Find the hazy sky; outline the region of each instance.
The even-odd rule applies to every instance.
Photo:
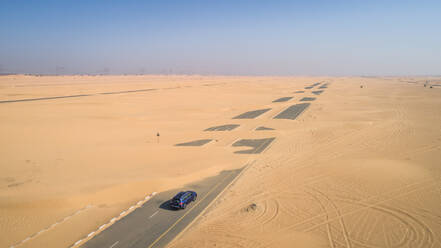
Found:
[[[62,1],[48,1],[0,0],[0,72],[39,73],[157,73],[275,75],[396,75],[441,74],[441,1],[377,1],[373,0],[353,1],[257,1],[226,1],[193,1],[189,0],[169,1]]]

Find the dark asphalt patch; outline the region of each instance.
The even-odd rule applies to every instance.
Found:
[[[256,154],[260,153],[265,150],[266,147],[272,143],[275,139],[275,137],[270,137],[272,138],[256,139],[243,139],[236,142],[231,146],[236,147],[242,147],[240,146],[252,147],[252,149],[237,151],[233,152],[235,153],[242,154]]]
[[[158,89],[154,89],[150,88],[151,89],[147,89],[131,90],[122,91],[108,92],[100,93],[98,94],[105,95],[116,94],[133,93],[139,92],[152,91],[156,90]]]
[[[288,101],[294,97],[283,97],[278,99],[277,99],[271,102],[284,102]]]
[[[213,140],[211,139],[200,139],[202,140],[197,140],[189,142],[176,144],[175,146],[202,146],[210,142],[211,141]]]
[[[272,109],[270,108],[266,108],[268,109],[263,109],[251,111],[246,112],[239,115],[233,118],[234,119],[253,119],[257,117],[270,110]]]
[[[51,97],[33,98],[24,99],[10,100],[6,100],[0,101],[0,105],[2,103],[6,103],[23,102],[33,101],[48,100],[58,99],[67,98],[76,98],[80,97],[93,96],[90,94],[79,94],[81,95],[77,95],[59,96]]]
[[[303,103],[299,104],[293,105],[289,107],[282,112],[273,118],[275,119],[287,119],[294,120],[305,110],[310,106],[310,103]]]
[[[327,84],[323,84],[323,85],[319,87],[319,89],[323,89],[327,88],[328,84],[326,83]]]
[[[309,86],[305,87],[305,89],[311,89],[315,87],[316,86],[320,85],[320,82],[316,82],[318,83],[315,83]]]
[[[58,96],[51,97],[31,98],[24,99],[8,100],[4,100],[0,101],[0,105],[2,103],[8,103],[23,102],[38,101],[47,100],[51,100],[67,98],[75,98],[91,96],[102,95],[120,94],[129,93],[134,93],[138,92],[153,91],[158,89],[140,89],[138,90],[116,91],[117,92],[107,92],[92,94],[80,94],[76,95]]]
[[[305,97],[299,100],[302,101],[313,101],[317,99],[314,97]]]
[[[206,129],[203,131],[230,131],[240,126],[241,125],[235,124],[226,124],[228,125],[224,125],[212,127]]]
[[[304,93],[306,91],[296,91],[293,93]]]
[[[275,129],[262,126],[258,127],[254,130],[259,131],[271,130],[275,130]]]
[[[320,95],[322,92],[323,94],[323,90],[320,90],[316,91],[312,91],[312,93],[316,95]]]

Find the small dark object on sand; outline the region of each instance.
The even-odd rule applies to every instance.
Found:
[[[257,204],[253,203],[251,204],[245,208],[244,207],[244,211],[248,212],[253,211],[255,211],[257,207]]]

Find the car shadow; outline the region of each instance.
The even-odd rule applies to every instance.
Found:
[[[164,202],[158,207],[161,209],[167,210],[170,211],[177,211],[177,209],[171,207],[170,204],[171,200],[168,200]]]

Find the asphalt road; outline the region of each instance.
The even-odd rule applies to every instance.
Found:
[[[287,119],[294,120],[303,112],[310,106],[310,103],[299,103],[301,104],[296,104],[291,106],[280,113],[276,116],[275,115],[274,119]]]
[[[5,103],[10,103],[25,102],[36,101],[51,100],[67,98],[90,97],[88,96],[106,95],[121,94],[134,93],[152,91],[160,90],[164,90],[177,89],[182,87],[169,87],[167,88],[157,88],[159,89],[153,88],[144,89],[128,90],[120,91],[106,92],[87,94],[70,95],[60,96],[43,97],[39,98],[28,98],[22,99],[4,100],[0,100],[0,104]],[[204,84],[204,86],[212,86],[220,84],[224,84],[223,83],[219,83],[217,84]],[[193,87],[191,86],[183,86],[182,88]]]
[[[233,144],[232,145],[232,146],[237,147],[245,146],[246,147],[251,147],[252,149],[243,150],[237,151],[235,151],[235,153],[244,154],[258,154],[264,151],[275,139],[275,137],[270,137],[272,138],[256,139],[243,139],[238,141]]]
[[[176,144],[175,146],[202,146],[210,142],[211,141],[213,140],[211,139],[203,139],[199,140],[196,140],[188,142]]]
[[[163,247],[167,244],[198,216],[223,190],[235,179],[244,168],[234,170],[224,171],[217,175],[189,185],[183,188],[160,193],[156,195],[151,199],[135,210],[103,231],[81,246],[83,248],[142,248]],[[196,201],[189,204],[185,210],[174,210],[170,209],[168,204],[170,200],[177,192],[191,190],[198,192],[198,197]]]
[[[3,103],[7,103],[26,102],[35,101],[50,100],[67,98],[71,98],[86,97],[100,95],[123,94],[128,93],[133,93],[158,90],[156,89],[140,89],[136,90],[129,90],[123,91],[107,92],[91,94],[68,95],[64,96],[56,96],[50,97],[32,98],[20,99],[10,100],[0,100],[0,104]]]
[[[251,111],[246,112],[239,115],[233,118],[234,119],[252,119],[256,118],[261,115],[270,110],[272,109],[270,108],[266,108],[268,109],[263,109]]]
[[[313,101],[317,99],[314,97],[302,97],[304,98],[300,99],[300,101]]]
[[[288,101],[294,97],[282,97],[278,99],[275,100],[271,102],[274,102],[272,103],[280,102],[284,102]]]
[[[80,94],[82,95],[77,95],[59,96],[50,97],[34,98],[25,99],[9,100],[4,100],[0,101],[0,105],[2,103],[6,103],[23,102],[33,101],[48,100],[58,99],[67,98],[76,98],[80,97],[93,96],[90,94]]]
[[[224,125],[218,126],[208,128],[203,131],[230,131],[240,126],[239,124],[228,124]]]

